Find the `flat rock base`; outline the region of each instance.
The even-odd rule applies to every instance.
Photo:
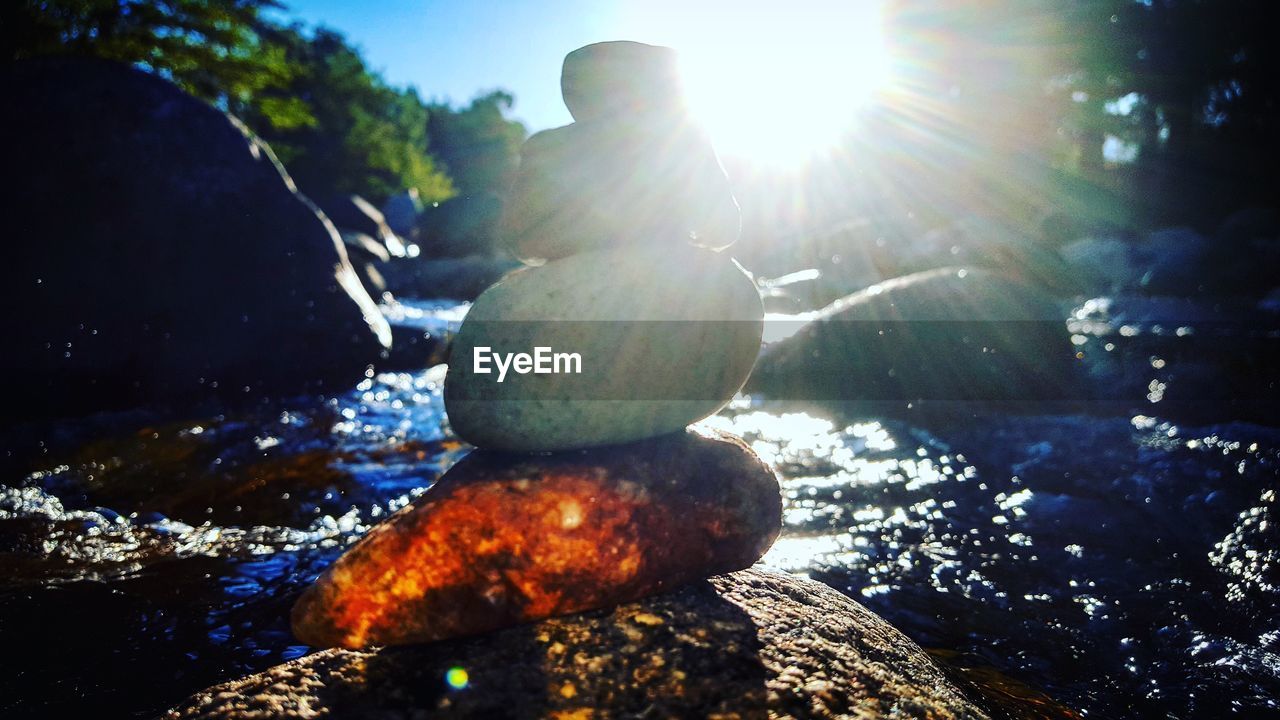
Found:
[[[540,717],[573,718],[650,717],[723,717],[986,718],[956,689],[918,646],[869,610],[824,585],[772,572],[748,570],[693,584],[680,591],[600,611],[513,627],[474,638],[367,652],[328,649],[197,694],[165,716],[169,718],[313,718]]]

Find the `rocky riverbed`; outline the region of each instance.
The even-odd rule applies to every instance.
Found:
[[[1280,434],[1265,414],[1240,422],[1231,403],[1178,403],[1179,392],[1195,398],[1231,343],[1267,343],[1266,314],[1229,326],[1180,313],[1185,323],[1144,322],[1139,307],[1119,299],[1084,304],[1063,316],[1088,363],[1088,383],[1113,395],[1097,414],[993,414],[962,423],[851,408],[813,406],[759,395],[740,397],[704,425],[739,435],[782,476],[783,532],[761,566],[812,577],[864,604],[925,649],[975,707],[994,716],[1141,717],[1172,712],[1194,717],[1270,711],[1280,691],[1277,667],[1275,495]],[[310,582],[373,524],[412,501],[469,450],[453,437],[443,414],[441,366],[418,373],[373,373],[348,392],[327,398],[303,398],[198,417],[160,416],[139,410],[7,433],[0,509],[1,629],[9,655],[0,701],[6,717],[101,714],[151,717],[208,687],[258,673],[312,652],[289,632],[289,609]],[[436,335],[456,327],[466,305],[425,302],[402,305],[391,316],[401,326]],[[424,693],[469,707],[482,683],[451,690],[445,673],[421,677]],[[1257,396],[1275,392],[1259,380]]]

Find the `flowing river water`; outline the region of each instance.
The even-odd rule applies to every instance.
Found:
[[[1213,317],[1171,324],[1130,320],[1112,301],[1099,298],[1074,309],[1067,322],[1095,385],[1139,390],[1139,401],[1098,413],[991,415],[974,422],[935,424],[741,395],[707,424],[742,435],[781,475],[785,499],[783,535],[761,563],[828,583],[873,609],[927,649],[996,717],[1208,718],[1273,713],[1280,701],[1280,431],[1265,405],[1242,410],[1213,394],[1222,362],[1252,348],[1225,350]],[[371,526],[414,499],[470,448],[450,435],[440,394],[443,367],[415,373],[375,373],[336,398],[306,398],[181,420],[134,411],[15,433],[5,439],[5,474],[0,477],[0,624],[5,672],[0,677],[0,717],[149,717],[202,688],[308,653],[288,632],[288,610],[305,585]],[[393,321],[436,334],[458,326],[466,305],[418,302],[389,309]],[[1276,395],[1273,369],[1234,372],[1232,383],[1253,383],[1260,398]],[[1244,333],[1274,354],[1276,318]]]

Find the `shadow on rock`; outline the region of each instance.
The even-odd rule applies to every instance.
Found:
[[[742,716],[765,718],[766,677],[755,627],[747,613],[723,598],[704,580],[681,593],[683,603],[667,596],[609,611],[514,628],[470,640],[385,650],[366,659],[365,682],[374,697],[409,688],[409,707],[430,708],[448,715],[483,717],[508,715],[547,716],[582,708],[605,707],[623,716],[679,717],[699,713],[738,713]],[[453,688],[445,680],[452,667],[466,671],[466,687]]]
[[[370,652],[329,649],[199,693],[169,713],[168,718],[299,718],[328,713],[336,717],[385,718],[414,716],[451,717],[706,717],[893,717],[982,718],[987,716],[966,700],[918,646],[865,608],[824,585],[774,573],[750,570],[693,584],[682,590],[601,611],[509,628],[476,638]],[[465,672],[466,686],[454,688],[461,676],[451,668]]]

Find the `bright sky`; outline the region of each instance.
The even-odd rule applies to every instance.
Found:
[[[459,106],[484,91],[502,87],[516,96],[514,115],[535,130],[566,124],[572,120],[559,97],[559,71],[564,55],[573,49],[617,34],[616,12],[611,3],[585,0],[544,0],[540,2],[503,2],[496,0],[379,0],[368,2],[345,0],[284,0],[290,15],[310,25],[323,24],[340,31],[362,50],[367,62],[394,86],[414,85],[425,99],[446,99]]]
[[[811,142],[844,126],[862,101],[878,87],[885,74],[878,13],[882,0],[795,0],[764,2],[749,0],[547,0],[532,2],[485,0],[380,0],[364,3],[347,0],[284,0],[292,16],[310,25],[323,24],[342,32],[361,49],[368,63],[394,85],[414,85],[423,97],[463,104],[483,91],[504,87],[515,95],[514,115],[535,131],[571,122],[559,95],[559,73],[564,54],[592,42],[624,39],[670,46],[680,51],[692,75],[709,125],[725,146],[748,145],[794,154],[799,150],[775,145],[783,137]]]

